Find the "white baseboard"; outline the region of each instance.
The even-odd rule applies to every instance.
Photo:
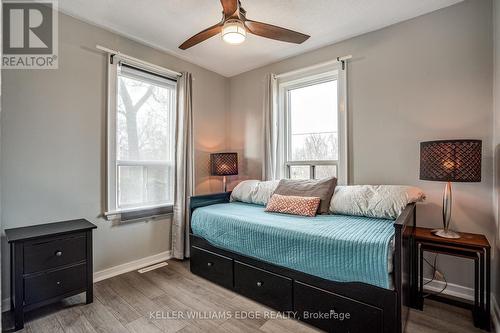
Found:
[[[94,283],[122,274],[148,266],[167,260],[172,258],[171,251],[167,251],[126,263],[105,269],[100,271],[94,272],[93,277]]]
[[[467,299],[473,301],[474,299],[474,289],[455,284],[449,283],[443,293],[443,294],[456,297],[461,298]],[[496,333],[500,333],[500,308],[495,296],[492,292],[491,295],[491,319],[494,326],[493,331]],[[441,291],[445,287],[445,282],[435,280],[424,286],[424,289],[433,292],[437,292]],[[423,280],[425,284],[431,280],[428,278]]]
[[[443,294],[451,296],[465,299],[470,300],[474,300],[474,290],[471,288],[451,283],[448,283],[446,288],[443,292]],[[433,292],[440,292],[444,288],[445,284],[443,281],[433,280],[431,283],[429,278],[424,278],[424,284],[427,283],[424,287],[424,289]]]
[[[166,251],[157,254],[112,267],[99,271],[94,272],[93,277],[93,282],[95,283],[112,277],[132,271],[164,261],[172,258],[171,251]],[[2,300],[2,306],[1,310],[2,312],[10,310],[10,297]]]

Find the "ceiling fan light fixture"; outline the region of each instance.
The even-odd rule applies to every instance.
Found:
[[[244,25],[242,21],[235,19],[230,19],[225,22],[223,26],[221,35],[223,40],[227,43],[232,44],[240,44],[244,42],[246,37],[246,30]]]
[[[221,38],[229,44],[240,44],[245,41],[247,33],[279,41],[298,44],[305,42],[310,36],[302,33],[281,27],[256,21],[250,20],[246,18],[246,12],[241,6],[241,0],[219,0],[223,8],[223,15],[222,20],[194,35],[182,43],[179,47],[182,51],[192,47],[213,37],[220,34]]]

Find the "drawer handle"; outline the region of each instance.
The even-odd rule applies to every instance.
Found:
[[[56,284],[59,286],[62,284],[61,281],[57,281]]]
[[[212,267],[213,265],[213,263],[212,262],[208,262],[207,265],[208,267]]]
[[[263,284],[263,282],[259,281],[256,283],[257,287],[261,287]]]
[[[55,256],[59,256],[58,257],[62,256],[63,252],[62,254],[62,251],[59,250],[55,252]]]

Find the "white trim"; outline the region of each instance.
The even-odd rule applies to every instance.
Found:
[[[107,138],[107,170],[106,177],[107,190],[106,188],[107,196],[107,203],[106,210],[109,212],[116,211],[117,204],[116,189],[116,124],[117,94],[118,67],[117,62],[111,64],[111,54],[107,56],[108,60],[107,101],[107,130],[106,134]]]
[[[134,212],[136,212],[151,209],[167,207],[172,207],[173,209],[174,204],[172,203],[169,203],[165,204],[160,204],[156,205],[144,206],[134,208],[130,208],[126,209],[127,208],[122,209],[118,209],[114,211],[105,212],[104,215],[107,216],[115,215],[120,214]],[[166,215],[171,213],[166,213],[168,214],[163,214],[161,215]]]
[[[323,67],[338,63],[338,62],[345,61],[352,58],[352,55],[345,55],[347,56],[337,57],[336,59],[323,62],[309,66],[302,68],[282,73],[276,75],[276,78],[281,78],[289,76],[291,76],[305,72],[314,70]]]
[[[163,261],[171,259],[172,257],[171,250],[163,252],[154,255],[136,260],[115,266],[99,271],[93,273],[93,282],[95,283],[115,276],[156,264]]]
[[[93,273],[93,282],[94,283],[122,274],[126,273],[146,267],[168,260],[172,258],[171,250],[163,252],[150,256],[115,266],[99,271]],[[9,311],[10,309],[10,297],[1,300],[2,312]]]
[[[471,288],[451,283],[449,283],[443,293],[445,295],[466,299],[472,301],[474,300],[474,290]],[[490,296],[491,300],[491,320],[493,324],[493,332],[500,333],[500,309],[498,304],[494,293],[492,292]],[[427,290],[433,292],[439,292],[445,287],[445,282],[435,280],[424,286],[424,290]],[[424,278],[424,284],[431,280],[428,278]]]
[[[340,60],[330,61],[318,64],[275,76],[288,78],[278,80],[278,130],[279,134],[278,141],[278,151],[280,163],[280,175],[288,177],[288,168],[285,166],[298,161],[290,161],[289,158],[291,154],[289,138],[290,126],[289,103],[289,91],[293,89],[304,87],[330,81],[337,81],[337,109],[338,119],[337,123],[338,147],[338,161],[328,161],[331,163],[324,163],[327,161],[321,161],[323,165],[328,164],[337,166],[337,175],[338,183],[342,185],[347,185],[349,181],[348,174],[348,128],[347,123],[348,119],[347,112],[347,79],[345,63],[343,69],[341,61],[352,58],[348,55]],[[309,163],[315,165],[320,163]]]
[[[298,89],[323,83],[335,81],[338,83],[338,69],[331,70],[311,75],[305,74],[298,78],[284,81],[279,83],[279,92],[283,95],[279,98],[283,103],[284,127],[287,129],[283,131],[283,144],[284,148],[283,151],[284,169],[282,173],[286,178],[290,178],[290,166],[299,165],[309,166],[310,178],[314,179],[314,166],[319,165],[329,165],[336,166],[338,172],[339,164],[337,160],[326,160],[315,162],[317,161],[299,161],[291,160],[292,153],[291,148],[291,137],[290,92],[291,90]],[[339,103],[336,104],[339,108]]]
[[[129,160],[120,160],[116,159],[116,165],[119,166],[163,166],[172,167],[174,166],[172,162],[167,160],[160,160],[156,161],[144,160],[139,161]]]
[[[290,90],[309,86],[321,83],[338,80],[340,67],[337,63],[332,66],[326,68],[330,68],[319,73],[311,72],[305,72],[301,75],[291,79],[283,80],[279,80],[279,88],[286,88],[286,90]]]
[[[339,180],[339,184],[344,185],[349,185],[349,166],[348,143],[349,145],[348,136],[348,125],[347,80],[347,61],[343,61],[344,68],[338,70],[338,88],[337,90],[338,94],[337,98],[338,102],[338,154],[339,165],[337,167],[337,179]]]
[[[96,45],[96,48],[109,54],[114,56],[116,55],[125,60],[134,64],[134,63],[140,66],[145,66],[157,72],[173,76],[182,76],[182,73],[177,72],[157,65],[144,61],[139,59],[114,50],[108,48],[100,45]]]
[[[153,160],[141,161],[117,160],[117,117],[118,95],[118,82],[119,78],[123,73],[120,64],[121,59],[126,64],[135,65],[137,68],[166,76],[171,76],[174,74],[181,74],[140,60],[97,45],[98,49],[108,52],[107,117],[107,154],[106,191],[107,195],[106,208],[104,215],[108,221],[119,222],[121,218],[120,213],[133,212],[167,206],[172,206],[173,202],[165,202],[130,208],[123,208],[119,206],[118,180],[120,166],[139,166],[143,167],[152,166],[166,166],[171,184],[174,184],[175,165],[174,156],[174,149],[171,150],[171,155],[169,159],[161,161],[151,161]],[[172,128],[168,144],[174,145],[174,122],[173,120],[176,101],[177,82],[165,86],[169,91],[171,99],[169,118],[169,123]],[[139,80],[147,80],[147,76],[133,77]],[[129,71],[127,75],[132,75],[133,71]],[[152,85],[157,83],[150,82]]]
[[[316,161],[287,161],[285,164],[293,166],[309,165],[312,164],[320,166],[327,165],[333,165],[337,166],[338,165],[338,161],[336,160],[318,160]]]
[[[468,300],[474,300],[474,290],[471,288],[451,283],[448,283],[446,288],[443,292],[443,294]],[[443,281],[434,280],[431,283],[429,278],[424,278],[424,284],[427,283],[429,284],[424,285],[424,289],[433,292],[440,292],[444,288],[445,284]]]

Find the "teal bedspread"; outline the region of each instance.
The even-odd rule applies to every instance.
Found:
[[[194,234],[205,239],[215,246],[278,265],[330,280],[342,282],[362,282],[388,289],[392,288],[391,272],[392,268],[392,246],[394,235],[393,221],[373,218],[338,215],[320,215],[315,218],[264,212],[264,207],[245,203],[234,202],[208,206],[196,209],[192,216],[191,227]]]

